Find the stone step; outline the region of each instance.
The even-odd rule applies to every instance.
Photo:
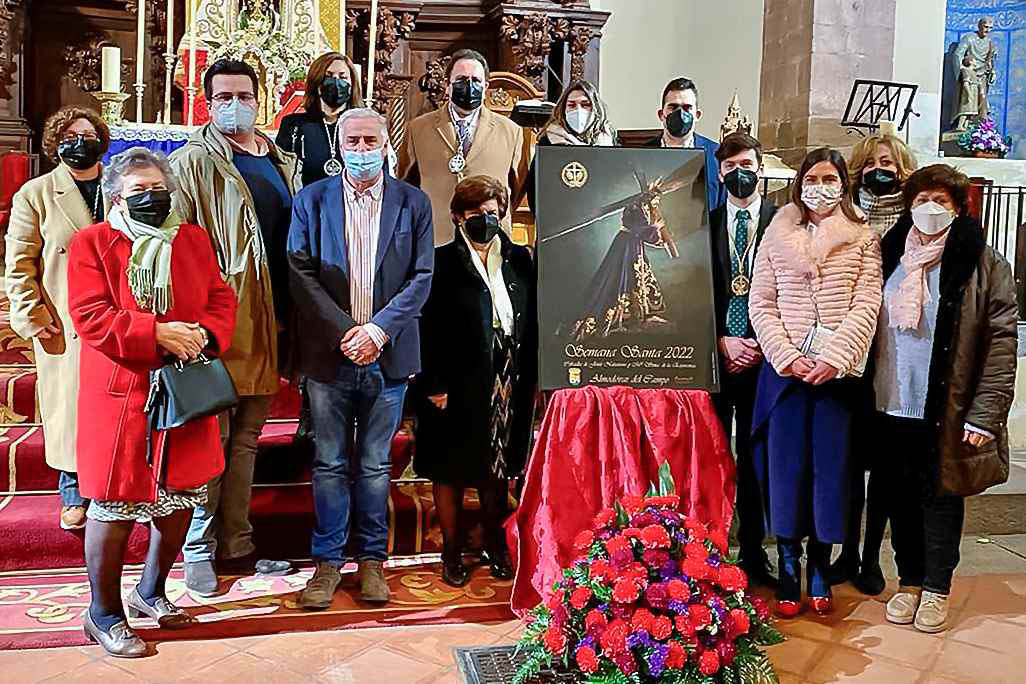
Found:
[[[982,534],[1001,535],[1026,533],[1026,452],[1016,450],[1012,455],[1008,482],[992,488],[980,495],[968,498],[966,502],[965,534]]]

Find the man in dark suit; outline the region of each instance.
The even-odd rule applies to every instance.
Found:
[[[760,142],[745,133],[733,133],[721,142],[716,153],[718,176],[726,190],[726,203],[709,214],[713,260],[712,264],[718,341],[722,363],[727,372],[723,376],[721,392],[713,398],[728,438],[735,424],[734,436],[737,465],[737,512],[739,525],[740,563],[753,583],[774,586],[776,581],[770,573],[766,554],[762,546],[765,534],[761,496],[754,470],[750,445],[750,431],[758,374],[763,357],[748,316],[748,297],[756,254],[764,232],[777,208],[761,196],[762,154]]]
[[[723,192],[720,181],[716,151],[719,146],[716,142],[695,132],[694,127],[702,117],[702,111],[698,105],[698,92],[695,84],[690,78],[682,77],[670,81],[664,89],[660,108],[657,114],[663,126],[662,134],[646,143],[645,147],[682,148],[696,148],[704,150],[706,161],[706,175],[708,206],[710,212],[723,202]]]
[[[383,173],[387,138],[387,121],[371,109],[351,109],[340,118],[345,173],[312,184],[296,195],[288,244],[290,284],[297,308],[301,333],[297,335],[298,369],[307,379],[317,443],[312,477],[316,523],[311,547],[317,570],[298,599],[303,609],[327,609],[338,586],[350,527],[364,601],[387,602],[390,594],[381,568],[387,552],[391,441],[399,424],[408,379],[421,370],[418,317],[430,291],[434,253],[431,202],[423,192]]]

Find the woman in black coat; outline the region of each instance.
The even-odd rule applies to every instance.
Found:
[[[485,546],[494,578],[511,579],[512,573],[502,525],[508,514],[508,480],[524,468],[529,447],[537,372],[537,337],[535,267],[529,249],[513,244],[499,226],[508,209],[508,198],[501,182],[485,175],[465,179],[456,187],[450,210],[457,229],[454,242],[437,248],[432,289],[422,313],[421,328],[423,370],[418,380],[415,471],[433,481],[434,498],[443,535],[443,580],[457,587],[469,581],[469,570],[462,562],[461,520],[464,488],[477,487],[484,518]]]

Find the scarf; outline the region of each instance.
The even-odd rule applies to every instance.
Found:
[[[171,265],[172,243],[178,232],[181,220],[173,210],[161,227],[157,228],[135,220],[119,206],[110,210],[109,221],[111,226],[133,241],[127,274],[131,291],[139,306],[161,316],[170,309],[172,304],[171,285]]]
[[[590,144],[558,124],[552,123],[544,130],[543,135],[547,136],[553,145],[562,145],[585,146]],[[595,137],[595,141],[589,145],[598,146],[614,146],[613,136],[609,132],[602,130]]]
[[[905,210],[904,199],[901,191],[888,195],[878,196],[874,195],[863,188],[858,191],[858,203],[867,216],[867,221],[878,237],[882,238],[897,222]]]
[[[924,305],[929,301],[929,293],[925,285],[926,270],[941,260],[947,239],[951,232],[950,226],[943,235],[930,242],[926,242],[926,237],[914,227],[909,231],[905,246],[905,251],[901,259],[901,264],[905,271],[905,275],[893,297],[888,300],[888,314],[891,321],[891,326],[900,330],[917,330],[919,325]]]

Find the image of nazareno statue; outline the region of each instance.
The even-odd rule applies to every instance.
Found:
[[[664,250],[671,259],[679,256],[672,234],[660,210],[660,200],[665,194],[679,190],[687,185],[687,181],[657,179],[649,182],[640,172],[634,171],[640,190],[638,194],[602,208],[591,218],[544,240],[552,240],[598,222],[602,219],[621,211],[621,226],[586,290],[587,304],[574,319],[560,326],[557,335],[570,332],[576,340],[668,324],[663,315],[666,311],[663,293],[654,274],[646,249]]]
[[[991,35],[995,21],[990,17],[984,17],[978,23],[976,32],[963,35],[952,56],[954,71],[957,75],[958,89],[958,109],[951,122],[955,131],[966,131],[975,120],[987,117],[989,113],[988,100],[989,91],[996,79],[995,63],[997,50]]]

